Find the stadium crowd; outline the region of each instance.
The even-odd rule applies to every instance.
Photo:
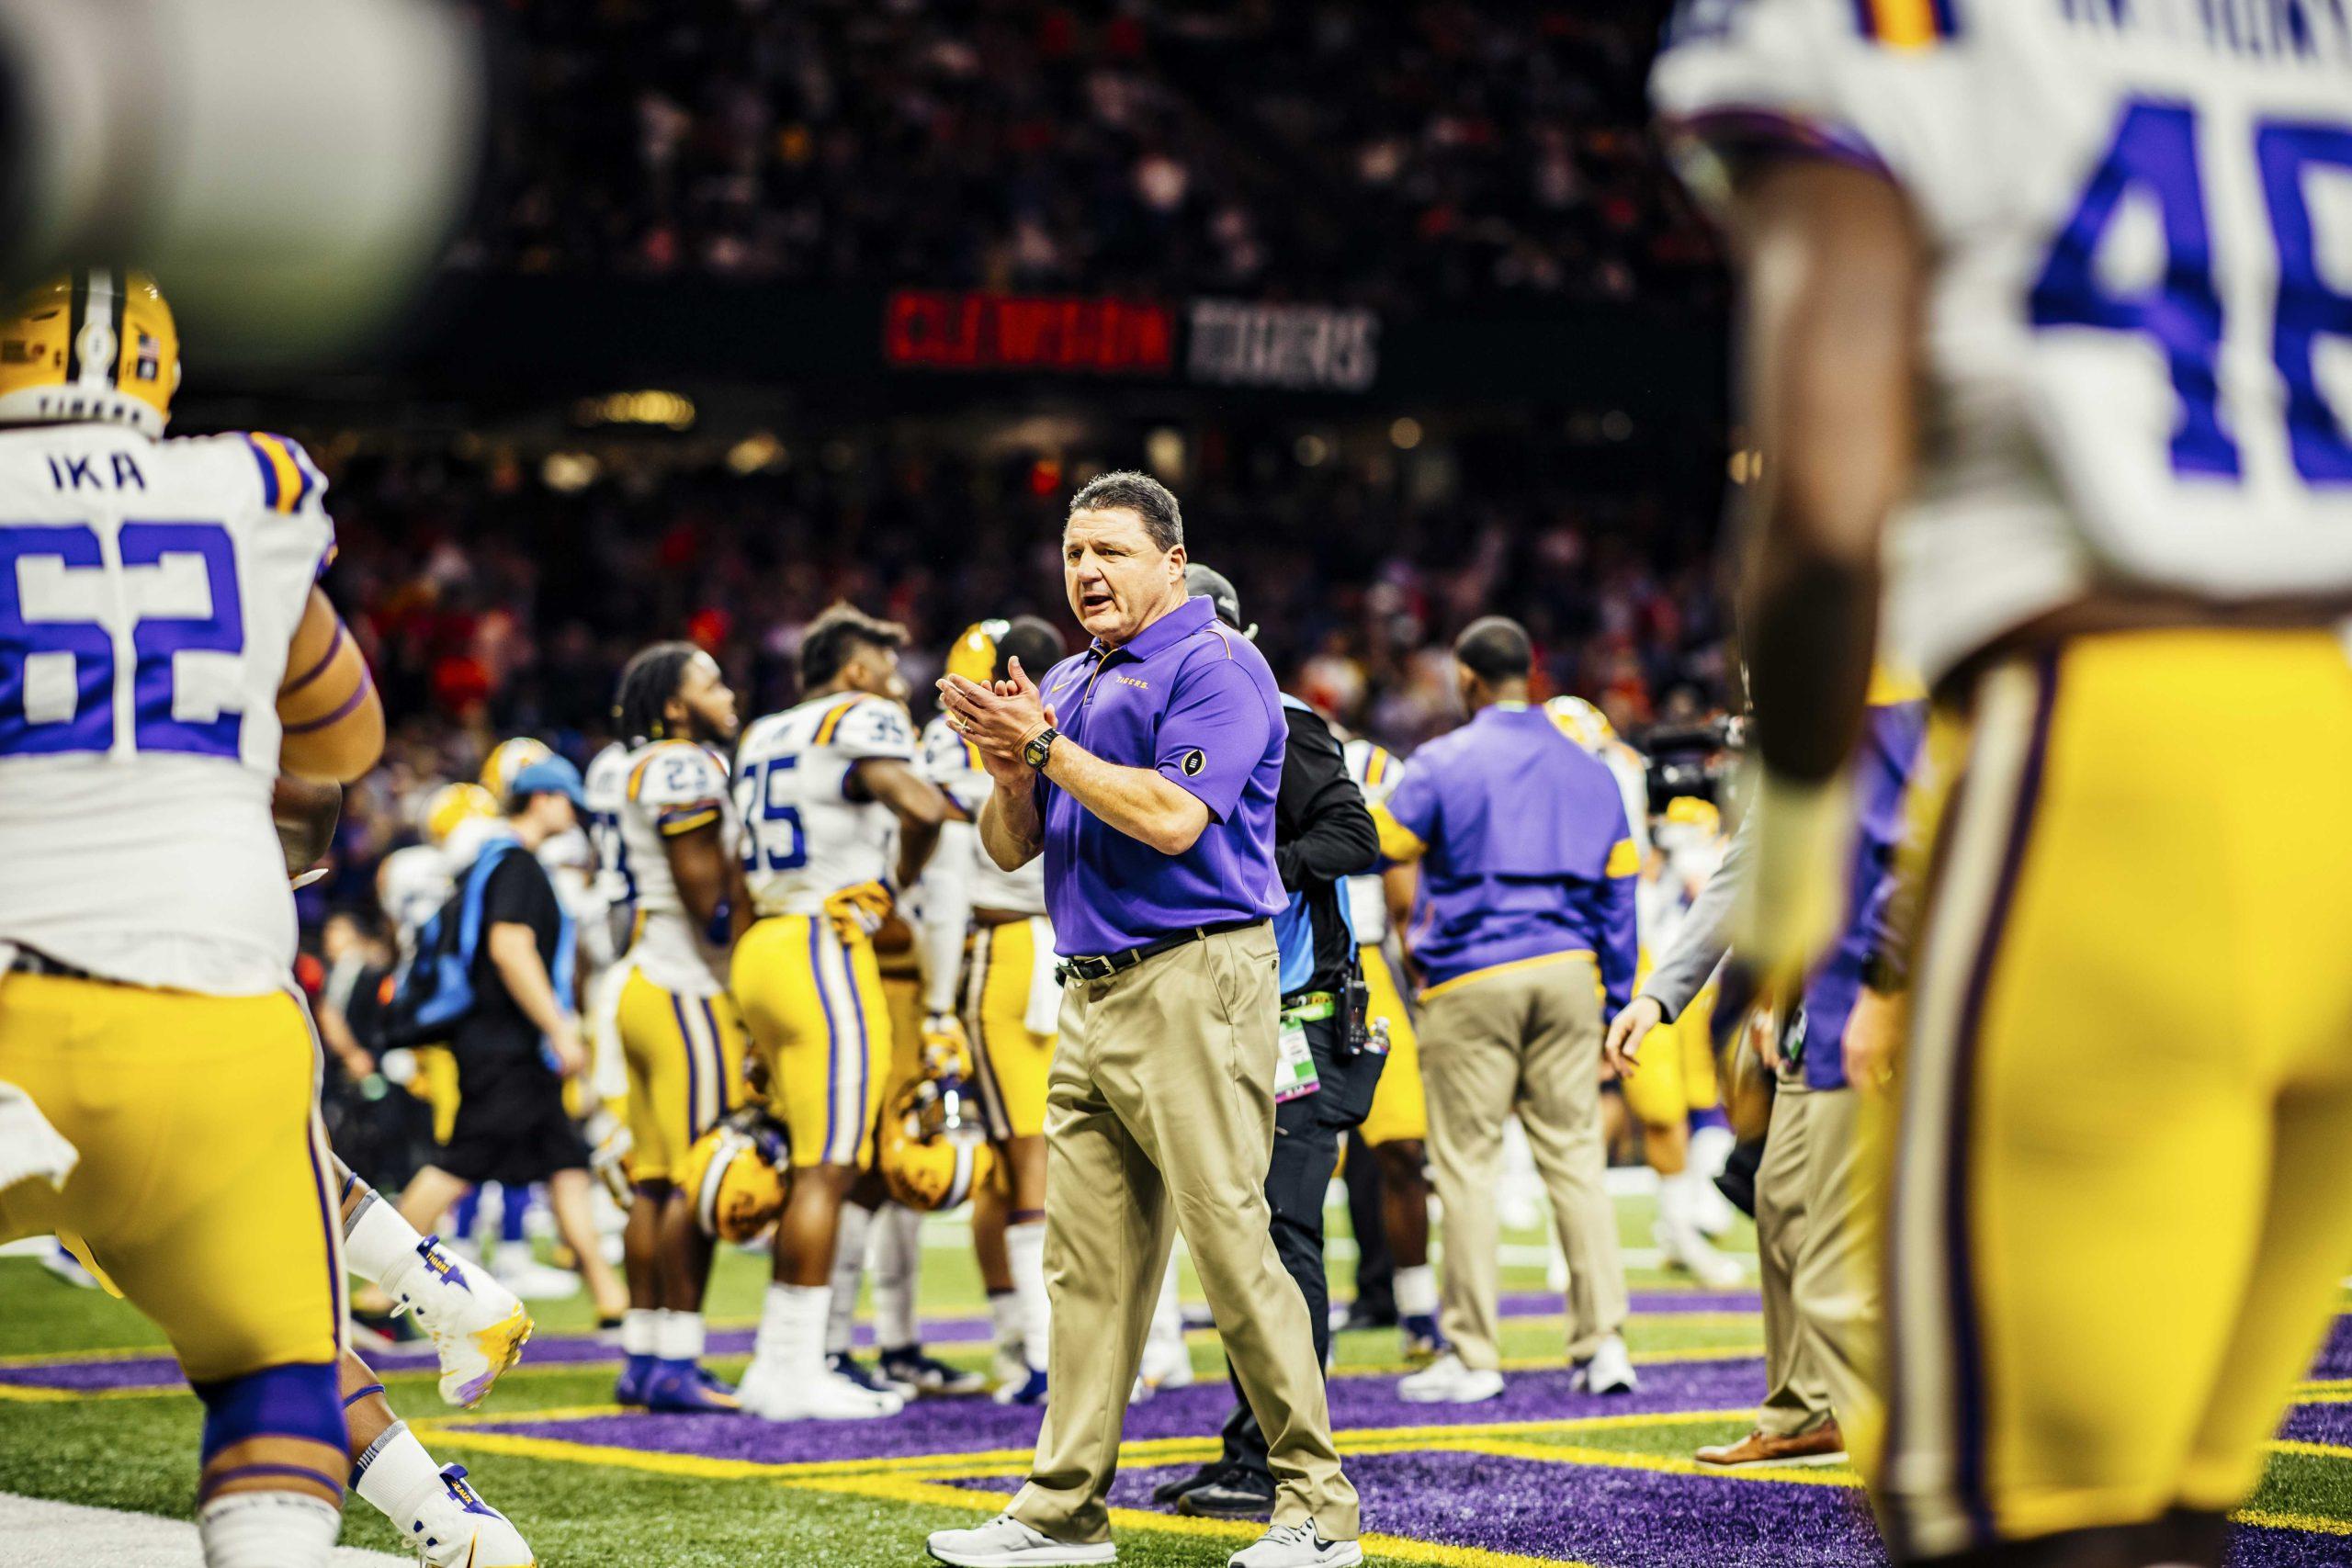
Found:
[[[1160,292],[1267,291],[1408,311],[1510,299],[1720,299],[1713,243],[1650,147],[1636,83],[1658,20],[1654,4],[1509,5],[1475,0],[1414,6],[851,3],[791,5],[624,0],[591,6],[533,0],[503,7],[520,36],[526,113],[501,130],[498,195],[455,259],[466,267],[658,275],[688,271],[859,288],[895,284]]]

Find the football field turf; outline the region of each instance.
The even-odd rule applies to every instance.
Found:
[[[1559,1305],[1537,1268],[1506,1269],[1510,1384],[1501,1399],[1471,1406],[1406,1405],[1394,1396],[1397,1347],[1393,1330],[1340,1335],[1332,1389],[1333,1418],[1364,1502],[1369,1562],[1484,1567],[1564,1562],[1629,1568],[1710,1564],[1867,1563],[1882,1561],[1850,1472],[1836,1468],[1702,1474],[1690,1450],[1746,1430],[1747,1407],[1761,1392],[1760,1330],[1753,1292],[1709,1292],[1651,1269],[1633,1269],[1638,1393],[1609,1400],[1570,1393],[1561,1362]],[[465,1463],[489,1499],[513,1516],[548,1568],[684,1568],[916,1564],[928,1529],[977,1522],[1000,1506],[1025,1469],[1038,1416],[981,1400],[923,1401],[896,1421],[775,1426],[746,1418],[627,1416],[609,1404],[616,1355],[586,1334],[585,1308],[574,1302],[545,1306],[532,1348],[480,1411],[450,1413],[435,1397],[429,1354],[410,1347],[379,1366],[395,1404],[439,1460]],[[183,1518],[190,1514],[199,1411],[144,1320],[119,1301],[62,1285],[24,1258],[0,1260],[0,1491]],[[2245,1564],[2352,1563],[2352,1318],[2339,1323],[2279,1437],[2262,1489],[2241,1517],[2233,1560]],[[1114,1506],[1124,1563],[1216,1564],[1261,1527],[1178,1518],[1152,1509],[1152,1484],[1212,1455],[1227,1398],[1213,1332],[1191,1336],[1199,1382],[1131,1409]],[[967,1247],[934,1223],[925,1258],[926,1340],[945,1359],[985,1367],[988,1331]],[[761,1260],[729,1252],[714,1288],[715,1365],[740,1372],[765,1272]],[[355,1498],[343,1537],[346,1544],[398,1551],[390,1528]],[[1620,1199],[1628,1247],[1647,1246],[1647,1203]]]

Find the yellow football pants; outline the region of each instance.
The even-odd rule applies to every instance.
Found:
[[[892,1061],[893,1028],[872,942],[860,931],[844,938],[831,917],[771,916],[757,921],[737,944],[730,971],[731,989],[752,1042],[769,1068],[771,1108],[789,1129],[792,1162],[797,1168],[824,1164],[867,1166],[872,1161],[874,1130]]]
[[[303,1006],[288,993],[223,998],[20,973],[0,978],[0,1077],[23,1089],[82,1157],[61,1192],[35,1179],[0,1196],[0,1241],[51,1232],[74,1236],[124,1295],[164,1330],[190,1381],[200,1384],[284,1365],[333,1363],[342,1354],[345,1303],[338,1195],[316,1110],[317,1048]]]
[[[1048,928],[1040,917],[980,929],[975,933],[967,991],[967,1030],[973,1048],[976,1085],[989,1134],[997,1140],[1043,1135],[1048,1079],[1057,1035],[1035,1032],[1026,1025],[1040,933]]]
[[[746,1043],[743,1025],[729,997],[670,992],[631,965],[621,988],[616,1022],[628,1077],[628,1116],[632,1140],[628,1169],[633,1181],[673,1180],[693,1144],[742,1102]]]
[[[1883,1514],[1899,1548],[1919,1557],[2237,1504],[2255,1482],[2290,1387],[2308,1365],[2352,1247],[2352,670],[2344,643],[2321,632],[2184,630],[2082,637],[2052,653],[1995,664],[1973,682],[1967,711],[1939,711],[1928,764],[1965,758],[1945,809],[1915,977],[1891,1217],[1884,1450],[1864,1441]]]
[[[1418,1039],[1410,1013],[1381,948],[1367,944],[1358,950],[1368,992],[1366,1021],[1387,1020],[1389,1054],[1360,1134],[1368,1148],[1393,1142],[1427,1140],[1428,1113]]]

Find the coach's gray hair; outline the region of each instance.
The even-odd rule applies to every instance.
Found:
[[[1163,484],[1148,475],[1131,469],[1105,473],[1089,481],[1071,498],[1069,514],[1089,510],[1129,509],[1136,513],[1154,545],[1164,552],[1182,547],[1185,538],[1178,500]]]

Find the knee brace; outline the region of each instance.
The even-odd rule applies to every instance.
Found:
[[[233,1445],[255,1438],[275,1438],[320,1443],[342,1453],[347,1450],[348,1436],[335,1364],[285,1364],[242,1376],[198,1384],[195,1391],[207,1408],[200,1453],[205,1463]],[[324,1473],[299,1466],[257,1463],[207,1477],[205,1495],[226,1480],[263,1472],[275,1472],[316,1483],[342,1495],[342,1475]]]

